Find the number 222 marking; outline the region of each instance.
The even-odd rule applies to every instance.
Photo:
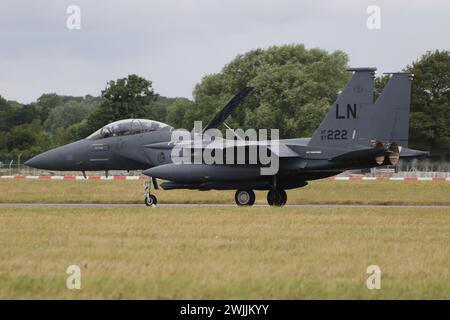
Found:
[[[347,139],[348,131],[344,129],[345,130],[327,130],[326,133],[327,134],[322,137],[328,140],[345,140]]]

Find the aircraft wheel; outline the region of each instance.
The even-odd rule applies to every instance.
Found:
[[[284,206],[287,202],[287,194],[285,190],[281,189],[279,190],[281,197],[281,205]]]
[[[235,194],[235,201],[238,206],[251,206],[254,204],[255,200],[255,194],[253,190],[237,190]]]
[[[150,207],[151,206],[156,205],[157,203],[157,199],[155,195],[150,194],[145,197],[145,205]]]
[[[285,191],[281,189],[277,189],[273,190],[270,190],[268,193],[267,197],[267,201],[270,206],[282,206],[286,204],[287,200],[287,196]]]

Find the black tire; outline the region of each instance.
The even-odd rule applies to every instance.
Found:
[[[155,195],[150,194],[146,196],[144,201],[145,205],[149,207],[157,204],[157,199]]]
[[[235,194],[235,201],[238,206],[251,206],[254,204],[255,200],[255,194],[253,190],[237,190]]]
[[[284,206],[287,202],[287,194],[285,190],[281,189],[279,191],[281,195],[281,205]]]
[[[276,189],[274,190],[270,190],[267,195],[267,201],[270,206],[282,206],[286,203],[287,199],[287,195],[285,191],[282,189]]]

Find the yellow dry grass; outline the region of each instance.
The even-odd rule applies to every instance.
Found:
[[[403,299],[407,298],[450,299],[450,232],[450,209],[400,208],[256,208],[212,207],[105,208],[13,207],[0,207],[0,298],[76,298],[132,298],[173,299],[230,298],[257,299],[278,298],[295,299],[300,298]],[[366,285],[366,267],[374,263],[382,270],[381,290],[367,290]],[[81,266],[81,290],[66,290],[66,267],[72,264]],[[119,184],[121,188],[109,196],[113,199],[120,199],[129,184]],[[91,199],[105,199],[92,190]],[[132,192],[127,191],[129,201],[135,196]],[[57,199],[66,199],[62,194],[56,194]],[[79,181],[71,186],[84,186]]]
[[[430,182],[420,181],[313,181],[306,187],[288,191],[288,203],[293,204],[313,203],[364,204],[415,204],[438,205],[450,205],[450,182],[444,181],[434,181]],[[143,187],[143,181],[104,181],[88,180],[84,181],[32,180],[0,180],[0,202],[85,202],[108,203],[143,203],[144,192]],[[234,203],[234,191],[213,191],[203,192],[191,190],[177,190],[167,191],[161,190],[156,192],[160,203]],[[257,203],[266,203],[266,192],[257,192]]]

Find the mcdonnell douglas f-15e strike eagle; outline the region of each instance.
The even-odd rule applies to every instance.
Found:
[[[380,166],[397,164],[400,158],[426,157],[429,153],[408,148],[409,117],[412,73],[394,73],[374,104],[373,100],[374,78],[375,68],[352,68],[353,76],[341,93],[320,125],[311,138],[276,139],[251,141],[244,139],[234,132],[233,143],[228,144],[230,139],[207,139],[215,149],[208,154],[234,160],[213,163],[205,162],[175,161],[173,150],[177,148],[176,156],[181,155],[191,146],[191,152],[187,158],[192,160],[196,153],[210,149],[203,139],[199,146],[192,131],[188,140],[178,141],[173,139],[175,130],[169,125],[156,121],[140,119],[122,120],[106,125],[85,139],[45,152],[24,163],[31,167],[50,170],[71,171],[82,171],[115,170],[142,170],[151,180],[155,189],[159,188],[157,179],[165,180],[161,185],[162,189],[236,190],[235,201],[239,206],[252,206],[256,200],[254,190],[267,190],[267,203],[272,206],[283,206],[288,201],[285,190],[307,186],[308,181],[334,176],[346,170],[370,168]],[[208,136],[208,132],[221,126],[230,114],[251,91],[252,87],[245,87],[224,107],[200,133]],[[261,155],[261,149],[276,162],[276,170],[268,170],[268,164],[258,160],[254,162],[246,158],[251,150],[257,150],[257,158]],[[151,183],[147,180],[145,204],[149,206],[157,204],[157,199],[150,191]],[[244,156],[244,161],[239,161],[238,155]]]

